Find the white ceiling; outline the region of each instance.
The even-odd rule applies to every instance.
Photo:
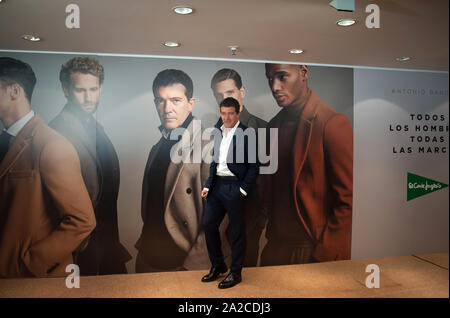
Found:
[[[130,0],[3,0],[0,4],[0,50],[19,50],[154,55],[217,58],[228,58],[242,60],[280,61],[319,64],[449,71],[449,0],[356,0],[355,12],[340,12],[328,5],[331,0]],[[381,12],[381,28],[369,29],[365,27],[366,6],[372,3],[379,5]],[[67,16],[65,9],[69,3],[79,4],[81,29],[67,29],[64,24]],[[194,14],[186,16],[175,15],[170,9],[181,4],[192,6],[195,10]],[[357,24],[347,28],[338,27],[335,22],[342,18],[357,18]],[[43,38],[42,42],[28,42],[21,39],[22,34],[36,34]],[[167,40],[180,42],[181,46],[177,48],[166,48],[161,44]],[[288,50],[293,48],[305,49],[305,53],[298,55],[289,54]],[[411,56],[411,61],[400,63],[394,59],[400,56]],[[239,49],[236,56],[231,56],[229,45],[238,45]]]

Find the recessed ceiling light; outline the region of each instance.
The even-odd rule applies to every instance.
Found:
[[[177,42],[170,41],[166,41],[165,43],[164,41],[164,45],[167,47],[177,47],[181,45]]]
[[[25,40],[34,42],[41,41],[41,38],[37,36],[33,35],[23,35],[22,38],[23,39]]]
[[[302,49],[292,49],[288,51],[290,52],[288,53],[293,54],[300,54],[304,52]]]
[[[349,26],[354,25],[356,22],[356,20],[352,19],[342,19],[338,21],[337,20],[337,24],[340,26],[346,27]]]
[[[186,6],[178,6],[171,9],[176,13],[181,15],[185,15],[193,13],[193,8]]]
[[[401,62],[409,61],[410,59],[410,57],[408,56],[404,56],[402,57],[398,57],[397,56],[396,61]]]

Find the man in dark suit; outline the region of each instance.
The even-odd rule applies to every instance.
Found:
[[[218,105],[226,98],[232,97],[238,101],[240,106],[239,113],[239,120],[241,124],[254,129],[257,134],[259,128],[266,128],[267,122],[260,118],[250,113],[244,105],[244,99],[246,95],[246,89],[238,72],[232,69],[224,68],[215,73],[211,81],[211,88]],[[257,266],[259,250],[259,241],[267,220],[264,210],[260,203],[261,202],[258,191],[258,179],[256,183],[244,204],[243,211],[245,219],[246,229],[246,254],[244,262],[244,267]],[[223,123],[220,117],[215,127],[221,127]]]
[[[84,247],[86,239],[95,227],[94,211],[81,175],[79,159],[75,150],[69,141],[49,127],[45,123],[30,107],[31,98],[36,81],[35,74],[29,65],[21,61],[6,57],[0,57],[0,122],[5,126],[0,136],[0,278],[31,277],[66,276],[66,266],[73,263],[73,252]]]
[[[221,247],[219,227],[227,211],[229,219],[232,235],[232,261],[230,271],[226,277],[219,285],[220,289],[232,287],[242,281],[241,274],[245,256],[245,223],[242,211],[244,199],[251,190],[258,175],[257,150],[256,135],[253,129],[246,131],[247,127],[239,122],[239,114],[240,103],[235,99],[230,97],[223,100],[220,104],[220,112],[223,123],[221,127],[220,138],[215,137],[214,157],[210,167],[210,174],[201,195],[207,202],[203,222],[208,252],[212,266],[210,272],[202,278],[203,283],[216,280],[219,275],[227,271]]]
[[[82,175],[94,207],[97,222],[97,226],[91,235],[89,243],[86,249],[78,255],[77,263],[80,267],[80,275],[93,275],[122,274],[127,272],[125,263],[130,260],[131,256],[119,240],[117,209],[117,202],[120,180],[119,160],[113,145],[102,127],[93,116],[97,109],[104,78],[104,69],[96,59],[85,57],[75,57],[62,66],[60,73],[60,79],[64,93],[68,101],[59,115],[51,121],[50,126],[62,134],[73,144],[80,158]]]

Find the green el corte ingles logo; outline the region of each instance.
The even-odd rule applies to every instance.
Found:
[[[434,180],[430,179],[414,174],[408,172],[407,177],[407,202],[421,196],[443,189],[449,186],[448,185]]]

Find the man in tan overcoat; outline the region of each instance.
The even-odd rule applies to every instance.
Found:
[[[159,141],[151,149],[145,169],[142,190],[141,214],[144,223],[141,235],[136,245],[138,252],[136,263],[136,272],[147,272],[206,269],[210,266],[202,223],[204,203],[200,195],[204,184],[209,175],[209,164],[195,155],[195,147],[200,146],[202,152],[210,141],[202,140],[201,123],[191,114],[196,101],[193,97],[193,82],[187,74],[180,70],[167,69],[159,72],[153,82],[153,90],[155,107],[161,122],[159,129],[162,135]],[[178,152],[184,153],[184,159],[177,156]],[[230,248],[225,246],[228,258]],[[175,153],[172,149],[179,149]],[[227,227],[226,223],[222,229]]]
[[[66,276],[66,266],[73,263],[73,254],[85,246],[87,237],[96,225],[93,209],[81,175],[80,164],[77,154],[70,142],[46,125],[42,119],[31,110],[30,103],[36,80],[33,70],[28,64],[11,58],[0,57],[0,120],[5,128],[0,137],[0,278],[29,277]]]

